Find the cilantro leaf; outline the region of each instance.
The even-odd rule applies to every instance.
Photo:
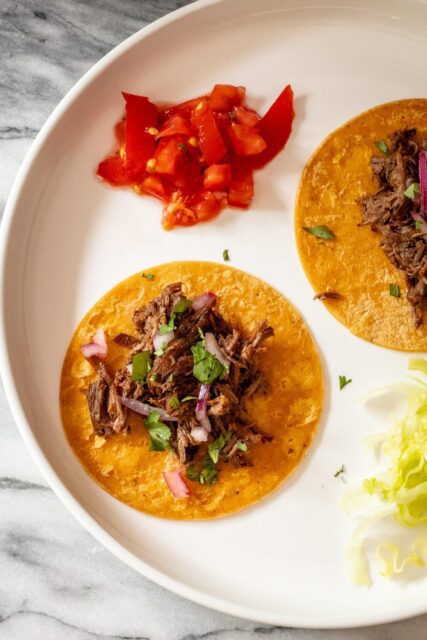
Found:
[[[159,334],[164,335],[170,332],[175,330],[176,326],[175,324],[176,316],[185,312],[191,305],[192,301],[184,297],[183,297],[175,304],[168,322],[159,326]]]
[[[198,400],[198,397],[192,395],[188,395],[186,396],[179,401],[182,403],[187,402],[191,400]]]
[[[149,272],[145,273],[143,272],[141,275],[142,278],[145,278],[149,280],[153,280],[155,277],[153,273]]]
[[[339,375],[339,386],[340,390],[341,390],[347,385],[352,382],[352,379],[347,379],[345,375]]]
[[[186,469],[186,474],[187,478],[193,481],[199,480],[200,473],[200,469],[194,464],[190,464]]]
[[[155,381],[157,380],[157,374],[154,374],[150,376],[150,381],[154,382]]]
[[[145,382],[147,374],[148,374],[151,368],[151,357],[150,351],[144,351],[134,355],[132,359],[132,381]]]
[[[246,452],[248,449],[247,444],[241,441],[238,441],[236,444],[236,448],[241,451],[244,452]]]
[[[205,456],[202,469],[200,473],[199,480],[200,484],[213,484],[217,482],[218,478],[218,473],[216,469],[215,464],[208,455]]]
[[[181,314],[185,312],[192,304],[192,301],[184,297],[183,297],[174,306],[172,314]]]
[[[222,434],[208,446],[208,452],[211,459],[214,464],[218,462],[220,452],[227,442]]]
[[[399,285],[394,284],[390,284],[389,287],[389,292],[391,296],[399,298],[401,294]]]
[[[193,369],[193,376],[202,383],[209,384],[224,375],[227,371],[223,364],[213,355],[206,351],[203,340],[198,342],[191,348],[194,362]]]
[[[378,149],[380,151],[385,155],[389,155],[390,152],[387,145],[384,140],[377,140],[379,141],[375,141],[375,145]]]
[[[174,410],[178,408],[180,406],[180,402],[177,396],[173,396],[168,400],[168,404],[170,408]]]
[[[346,471],[346,469],[344,465],[342,465],[337,471],[334,475],[335,478],[340,477],[343,479],[343,475]]]
[[[160,335],[164,335],[169,333],[175,329],[175,319],[173,315],[172,315],[167,324],[161,324],[159,327],[159,333]]]
[[[160,421],[160,416],[159,412],[154,411],[149,413],[144,422],[144,424],[148,431],[150,436],[150,451],[162,451],[170,448],[169,441],[172,434],[170,428],[165,424]]]
[[[229,252],[229,250],[228,249],[224,249],[223,254],[223,259],[225,262],[230,261]]]
[[[405,191],[404,194],[407,198],[414,199],[416,195],[420,193],[420,184],[417,182],[412,182]]]
[[[312,227],[302,227],[306,232],[316,237],[321,239],[328,240],[335,239],[335,235],[331,229],[325,225],[320,225]]]
[[[415,223],[415,227],[417,231],[420,231],[422,229],[423,225],[423,221],[421,220],[416,220]]]

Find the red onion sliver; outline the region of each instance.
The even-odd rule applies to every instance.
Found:
[[[193,310],[199,310],[205,308],[209,308],[214,305],[217,299],[217,295],[212,292],[208,291],[196,297],[193,301],[191,306]]]
[[[165,345],[166,346],[175,338],[174,331],[171,331],[167,333],[162,335],[158,332],[153,336],[153,344],[155,351],[163,349]]]
[[[205,348],[208,352],[216,357],[223,365],[228,370],[230,365],[229,361],[225,358],[221,351],[217,341],[213,333],[205,333]]]
[[[174,497],[178,499],[183,498],[187,498],[190,496],[190,492],[189,488],[184,480],[182,476],[183,469],[172,471],[171,472],[165,471],[163,473],[164,478],[169,489]]]
[[[199,399],[197,404],[195,413],[197,421],[207,434],[211,431],[211,425],[208,417],[207,416],[207,401],[210,388],[210,385],[202,384],[199,391]],[[203,440],[204,442],[207,438]],[[193,428],[192,434],[194,430]]]
[[[427,152],[423,149],[419,154],[419,168],[420,190],[420,204],[421,212],[425,220],[427,220]]]
[[[105,359],[107,355],[108,351],[105,334],[102,328],[97,330],[97,331],[90,342],[81,346],[81,350],[85,358],[97,357],[101,359]]]
[[[190,435],[194,442],[200,443],[201,442],[206,442],[208,438],[208,433],[204,427],[200,426],[198,427],[193,427],[190,433]]]
[[[155,412],[159,413],[160,419],[166,421],[173,422],[177,422],[177,418],[170,416],[167,412],[160,408],[153,406],[147,404],[135,399],[130,398],[126,398],[122,396],[118,396],[118,399],[122,405],[139,414],[147,417],[150,413]]]

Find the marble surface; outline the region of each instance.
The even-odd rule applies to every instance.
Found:
[[[0,640],[199,640],[203,639],[244,640],[259,638],[297,640],[421,640],[427,637],[427,616],[399,623],[366,629],[331,631],[299,630],[267,626],[236,619],[198,606],[168,592],[147,580],[123,564],[97,543],[72,517],[50,490],[27,452],[14,424],[4,394],[0,393]],[[18,3],[2,0],[0,7],[1,92],[0,97],[0,205],[3,209],[13,179],[33,138],[55,105],[82,74],[115,45],[147,23],[185,4],[187,0],[95,0],[22,0]]]

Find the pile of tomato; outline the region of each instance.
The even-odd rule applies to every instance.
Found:
[[[126,116],[116,126],[117,152],[100,163],[96,174],[113,186],[131,186],[138,194],[150,194],[164,202],[162,226],[168,230],[176,226],[187,226],[206,221],[217,215],[226,206],[248,208],[254,193],[253,171],[266,165],[284,146],[290,134],[294,115],[292,89],[288,84],[262,118],[245,104],[245,87],[216,84],[210,94],[175,105],[162,107],[156,105],[146,97],[123,93],[126,104]]]

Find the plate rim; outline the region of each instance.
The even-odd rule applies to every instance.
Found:
[[[375,615],[367,609],[365,615],[349,616],[345,621],[335,622],[329,616],[311,623],[310,618],[285,612],[276,613],[245,606],[206,593],[202,590],[187,585],[152,566],[127,549],[100,525],[70,492],[54,470],[38,444],[20,401],[12,372],[6,337],[5,318],[5,269],[10,231],[16,207],[27,176],[51,131],[78,96],[104,68],[138,42],[161,30],[178,19],[203,10],[209,6],[225,4],[228,0],[197,0],[187,5],[177,9],[146,25],[118,44],[93,65],[69,90],[56,106],[31,144],[17,173],[8,196],[0,226],[0,299],[2,303],[0,313],[0,354],[1,376],[6,396],[12,415],[22,439],[41,473],[54,493],[77,520],[96,540],[123,562],[145,577],[177,595],[201,605],[223,613],[259,623],[311,629],[340,629],[370,626],[404,620],[427,612],[427,605],[406,607],[404,611]]]

